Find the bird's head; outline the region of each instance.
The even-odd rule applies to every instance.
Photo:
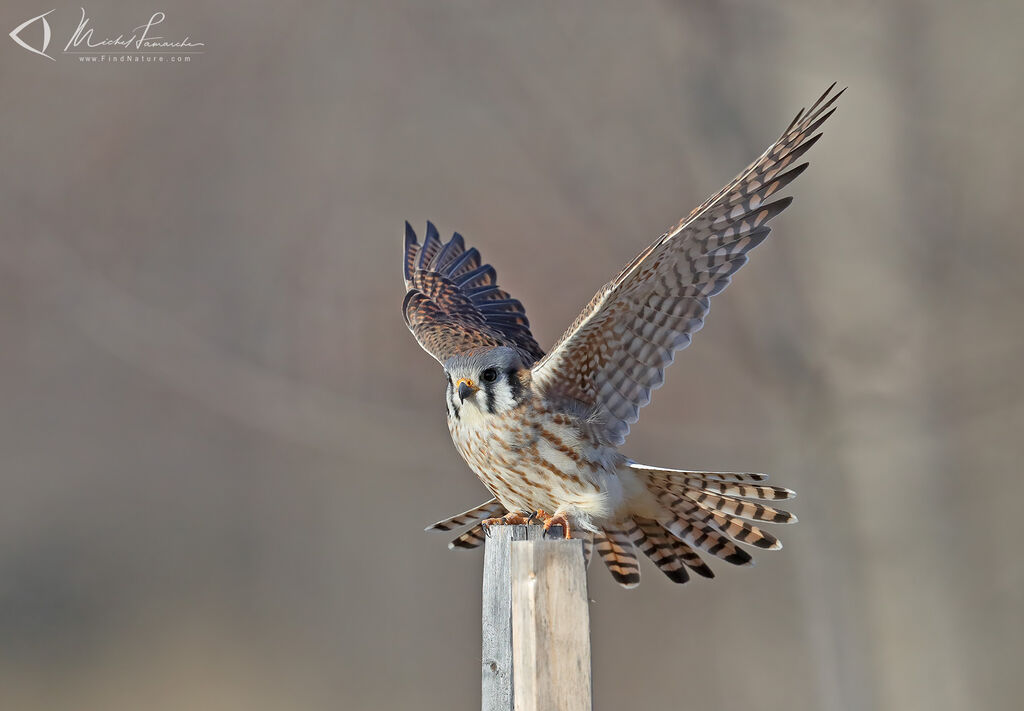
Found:
[[[499,414],[519,407],[529,395],[531,375],[530,370],[524,366],[522,359],[515,349],[507,347],[498,347],[465,355],[452,356],[444,364],[447,380],[447,406],[450,417],[460,419],[468,415],[480,416]]]

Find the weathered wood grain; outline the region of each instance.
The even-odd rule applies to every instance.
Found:
[[[513,694],[515,711],[590,711],[592,707],[590,636],[586,573],[583,557],[582,542],[578,540],[532,540],[511,545],[513,667]]]
[[[541,526],[493,526],[490,530],[485,546],[483,583],[482,626],[482,711],[514,711],[514,665],[512,615],[512,569],[511,552],[514,547],[522,545],[529,547],[544,540]],[[552,543],[572,552],[578,560],[571,565],[583,569],[580,542],[553,540]],[[552,527],[551,534],[555,539],[560,535],[561,527]],[[582,579],[584,604],[586,601],[585,570]],[[589,647],[587,653],[587,682],[589,688]],[[589,629],[586,633],[589,641]]]
[[[482,711],[513,711],[513,660],[512,647],[510,553],[512,540],[527,540],[529,536],[539,540],[542,533],[541,526],[491,526],[485,544],[482,601]]]

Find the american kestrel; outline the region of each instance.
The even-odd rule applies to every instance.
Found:
[[[665,368],[703,325],[710,298],[724,289],[748,256],[769,234],[768,222],[790,204],[792,197],[774,198],[809,165],[796,163],[819,138],[818,129],[835,110],[834,83],[806,112],[802,110],[774,144],[735,179],[643,251],[597,293],[547,355],[533,338],[522,304],[497,285],[495,270],[457,233],[444,244],[429,222],[422,246],[406,222],[404,274],[407,291],[403,306],[406,323],[422,347],[445,367],[447,423],[458,452],[495,498],[470,510],[432,525],[427,530],[449,530],[470,525],[449,547],[474,548],[483,541],[486,526],[501,523],[541,522],[562,527],[565,537],[581,536],[588,555],[593,545],[618,583],[629,588],[639,583],[638,548],[675,583],[687,582],[690,571],[713,578],[698,549],[737,565],[749,565],[753,559],[737,542],[765,549],[780,549],[779,539],[750,522],[791,523],[794,515],[759,502],[793,498],[792,490],[762,484],[766,475],[669,469],[640,464],[618,451],[654,389],[663,384]]]

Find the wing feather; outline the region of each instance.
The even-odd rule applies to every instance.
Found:
[[[508,346],[518,349],[526,364],[531,364],[544,355],[532,335],[523,305],[498,286],[496,271],[488,264],[483,264],[479,252],[473,248],[467,249],[463,237],[456,232],[448,242],[442,242],[434,225],[428,222],[423,245],[419,244],[411,226],[406,222],[404,272],[407,291],[403,306],[407,326],[425,350],[442,363],[452,355],[468,353],[476,349]]]
[[[643,251],[597,293],[551,351],[533,366],[533,385],[554,403],[574,402],[589,408],[610,444],[621,445],[654,390],[663,383],[665,368],[703,325],[712,297],[727,287],[733,275],[748,261],[748,253],[769,235],[768,222],[788,207],[793,198],[773,198],[806,169],[808,163],[794,164],[821,137],[817,130],[835,110],[834,104],[843,91],[833,92],[834,84],[806,111],[801,111],[778,140],[735,179]]]

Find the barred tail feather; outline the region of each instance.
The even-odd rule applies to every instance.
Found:
[[[594,536],[588,532],[582,536],[584,561],[585,568],[588,568],[591,560],[594,547]]]
[[[634,545],[638,548],[672,581],[681,584],[690,580],[684,561],[679,558],[676,552],[675,540],[653,520],[633,518],[633,526],[627,533],[632,538]]]
[[[738,518],[724,514],[714,509],[698,503],[673,497],[669,494],[664,494],[658,498],[674,512],[691,521],[699,520],[711,525],[734,540],[765,549],[775,550],[781,548],[781,542],[774,536]]]
[[[495,497],[488,501],[469,510],[437,522],[424,529],[426,531],[436,530],[441,531],[450,531],[478,521],[487,518],[500,515],[505,512],[505,508]]]
[[[594,535],[596,551],[608,568],[614,579],[623,587],[632,588],[639,584],[640,578],[639,567],[633,543],[631,539],[622,531],[614,528],[605,528],[602,533]]]
[[[677,538],[726,561],[739,566],[752,564],[752,556],[729,540],[727,536],[712,526],[700,521],[689,521],[670,513],[667,517],[659,518],[658,522],[670,533]]]
[[[430,531],[434,530],[446,532],[472,524],[470,528],[458,536],[448,544],[448,549],[471,549],[476,548],[484,542],[486,537],[482,521],[488,518],[499,516],[505,513],[505,508],[495,497],[488,501],[464,512],[437,522],[427,527],[424,531]]]
[[[767,480],[768,476],[762,473],[742,472],[719,472],[700,470],[689,470],[650,466],[631,461],[628,466],[635,470],[660,473],[669,476],[678,476],[690,478],[738,482],[758,482]]]
[[[736,497],[716,494],[703,490],[691,490],[683,493],[686,497],[701,505],[729,514],[750,520],[765,521],[775,523],[793,523],[798,522],[796,516],[786,511],[754,502],[745,501]]]
[[[629,462],[629,467],[660,504],[660,514],[653,518],[634,517],[636,531],[628,527],[636,546],[673,580],[676,568],[672,561],[706,577],[713,577],[713,573],[694,549],[699,549],[736,565],[751,565],[753,556],[736,544],[743,543],[765,549],[782,548],[778,538],[750,522],[791,523],[796,521],[794,514],[758,502],[790,499],[796,494],[788,489],[760,484],[768,478],[761,473],[696,471],[655,467]]]
[[[765,481],[768,477],[761,473],[696,471],[647,466],[631,461],[628,467],[639,472],[652,483],[658,484],[658,489],[665,489],[681,495],[685,489],[701,489],[722,494],[767,500],[781,500],[795,498],[795,492],[784,487],[750,485],[753,483]]]
[[[482,524],[478,523],[457,537],[448,544],[449,549],[461,548],[462,549],[471,549],[476,548],[484,542],[486,538],[486,534]]]
[[[681,496],[686,495],[688,491],[698,490],[726,495],[765,500],[783,500],[795,498],[795,492],[789,489],[781,487],[732,483],[715,480],[695,479],[680,477],[669,478],[656,475],[651,477],[652,482],[657,484],[661,488]]]
[[[678,559],[692,571],[701,576],[709,579],[714,577],[714,573],[697,552],[686,543],[671,536],[667,537],[674,545],[674,551]]]

